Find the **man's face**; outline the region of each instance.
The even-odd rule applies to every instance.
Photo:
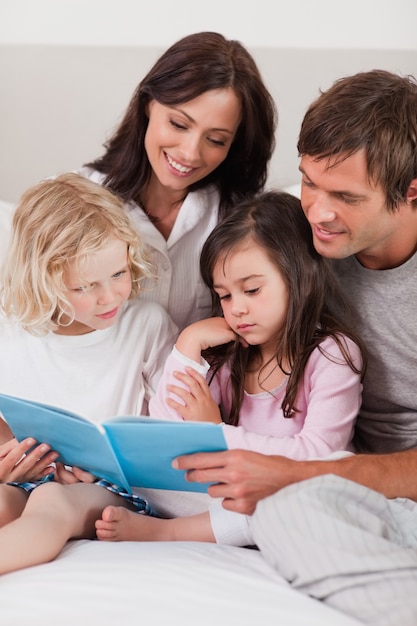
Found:
[[[399,211],[389,212],[386,207],[385,194],[380,184],[374,184],[368,177],[365,153],[361,150],[335,165],[336,158],[324,158],[320,160],[307,155],[302,156],[300,164],[302,175],[301,204],[312,229],[314,246],[321,255],[328,258],[340,259],[354,254],[365,267],[378,269],[398,237],[400,222]]]

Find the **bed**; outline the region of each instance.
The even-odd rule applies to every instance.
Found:
[[[4,626],[19,626],[23,624],[72,626],[91,624],[105,626],[144,624],[194,626],[230,625],[251,626],[255,624],[295,626],[356,626],[357,622],[307,597],[297,594],[268,566],[257,551],[243,548],[192,543],[106,543],[84,540],[69,543],[54,562],[3,576],[0,583],[0,619]]]
[[[258,550],[196,543],[110,543],[83,540],[69,542],[58,558],[50,563],[2,576],[0,583],[0,619],[3,626],[42,625],[56,623],[60,626],[95,624],[102,626],[175,623],[182,626],[229,625],[251,626],[255,624],[297,626],[358,626],[359,622],[293,590],[264,560]],[[0,45],[0,79],[2,86],[0,108],[0,258],[6,244],[11,213],[22,191],[44,177],[73,169],[100,154],[102,143],[117,123],[137,82],[161,52],[159,48]],[[276,150],[269,174],[269,186],[298,188],[296,140],[301,119],[310,101],[340,76],[377,67],[403,73],[415,73],[417,69],[417,51],[286,49],[261,48],[252,50],[266,81],[277,102],[280,119]]]

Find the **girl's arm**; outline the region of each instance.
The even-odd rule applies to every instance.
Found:
[[[180,394],[189,394],[189,389],[185,383],[181,383],[180,376],[187,377],[187,369],[191,369],[196,372],[201,376],[204,382],[210,367],[206,361],[200,358],[198,363],[183,355],[175,345],[165,363],[165,367],[157,388],[156,394],[152,397],[149,403],[149,412],[151,417],[167,419],[171,419],[174,421],[179,421],[185,419],[181,414],[181,409],[185,409],[186,401],[182,399],[178,393],[170,393],[170,387],[175,386]]]
[[[179,336],[176,345],[178,351],[188,358],[195,362],[199,363],[201,359],[201,355],[202,351],[208,348],[226,344],[237,339],[235,334],[222,317],[213,317],[193,323],[182,331]]]
[[[353,371],[345,361],[338,346],[332,338],[328,338],[321,343],[323,351],[329,353],[330,357],[323,355],[317,348],[312,354],[308,362],[295,404],[305,415],[304,423],[300,423],[298,431],[293,434],[280,434],[280,424],[287,429],[292,426],[291,420],[300,420],[299,415],[292,418],[284,418],[275,399],[271,397],[269,404],[270,414],[266,414],[265,404],[257,404],[254,398],[252,416],[241,412],[240,423],[238,427],[223,425],[228,448],[239,448],[272,455],[282,455],[292,459],[301,460],[316,457],[322,458],[334,452],[348,449],[353,435],[353,429],[361,404],[361,385],[360,376]],[[346,340],[351,355],[356,365],[360,370],[361,358],[359,348],[351,341]]]
[[[206,348],[224,344],[235,340],[235,335],[222,317],[216,317],[194,323],[182,331],[171,354],[166,361],[164,371],[155,395],[151,399],[149,405],[149,412],[152,417],[176,420],[209,421],[220,424],[221,420],[217,397],[213,398],[209,387],[205,379],[209,370],[210,366],[201,356],[201,352]]]

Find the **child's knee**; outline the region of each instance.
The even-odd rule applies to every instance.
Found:
[[[27,511],[30,512],[35,509],[45,512],[50,512],[57,513],[62,511],[65,514],[69,514],[73,506],[68,491],[65,486],[57,482],[51,481],[39,485],[30,495],[27,507]]]

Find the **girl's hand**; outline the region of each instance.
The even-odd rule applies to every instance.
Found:
[[[168,405],[172,408],[186,421],[194,421],[211,422],[217,424],[222,422],[219,408],[213,399],[208,385],[204,377],[190,367],[186,367],[186,373],[176,372],[173,375],[185,385],[187,389],[174,385],[168,385],[167,389],[171,394],[175,394],[182,402],[176,401],[172,397],[168,397],[167,401]]]
[[[86,471],[76,467],[69,468],[61,463],[57,463],[56,467],[55,480],[60,483],[68,485],[80,482],[87,483],[92,483],[96,481],[96,477]]]
[[[199,362],[202,351],[208,348],[229,343],[236,340],[237,336],[227,323],[223,317],[214,317],[195,322],[182,331],[177,340],[176,345],[177,349],[184,355],[193,360]]]
[[[43,443],[35,446],[36,442],[33,438],[28,438],[20,442],[20,443],[14,438],[0,445],[0,482],[25,482],[38,480],[47,475],[56,472],[53,464],[59,453],[50,450],[50,446]]]

